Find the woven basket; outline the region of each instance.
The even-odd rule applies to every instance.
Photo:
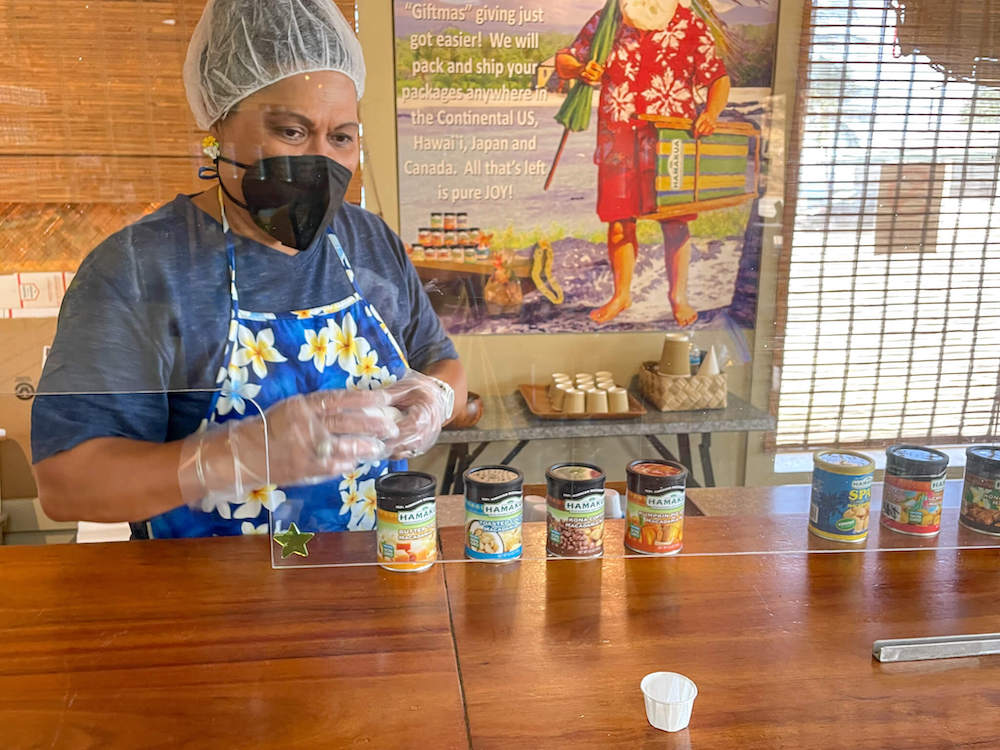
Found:
[[[660,373],[656,362],[644,362],[639,372],[639,383],[641,394],[661,411],[685,411],[703,409],[720,409],[727,407],[727,378],[725,374],[688,376],[680,375],[666,375]]]

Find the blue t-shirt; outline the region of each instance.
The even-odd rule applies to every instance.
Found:
[[[109,237],[87,256],[66,293],[60,312],[56,336],[44,369],[32,411],[32,458],[35,463],[95,437],[122,437],[157,442],[179,439],[193,433],[206,415],[224,354],[232,310],[223,226],[182,194],[154,213]],[[331,226],[343,246],[364,297],[377,309],[414,368],[420,370],[437,361],[457,358],[457,353],[434,312],[399,238],[375,215],[346,203]],[[236,277],[241,309],[258,312],[282,312],[317,307],[349,297],[354,291],[336,252],[324,234],[308,251],[289,256],[234,233]]]

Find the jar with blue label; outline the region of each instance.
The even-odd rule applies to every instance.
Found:
[[[463,476],[465,487],[465,555],[470,559],[494,562],[504,562],[519,559],[522,554],[523,476],[521,472],[509,466],[484,466],[467,470]]]
[[[828,540],[842,542],[863,542],[867,537],[869,527],[871,492],[875,463],[866,455],[850,451],[837,451],[825,450],[814,453],[814,467],[810,510],[809,531],[815,535]]]

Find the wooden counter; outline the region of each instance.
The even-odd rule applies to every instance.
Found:
[[[370,566],[271,571],[265,538],[242,538],[0,548],[0,747],[264,747],[569,748],[849,748],[1000,747],[1000,657],[882,665],[871,658],[872,641],[883,638],[1000,631],[999,540],[957,528],[954,509],[948,509],[940,541],[875,533],[866,548],[831,545],[808,536],[803,515],[687,518],[684,557],[628,559],[621,557],[621,521],[608,522],[608,557],[589,562],[533,559],[502,565],[450,561],[421,574],[394,574]],[[664,669],[688,674],[700,688],[689,729],[674,736],[656,731],[646,723],[638,682],[646,672]],[[461,556],[461,527],[441,530],[444,556]],[[526,547],[541,548],[544,525],[526,526]],[[351,534],[344,548],[363,550],[371,540]]]
[[[424,748],[464,748],[468,746],[442,566],[418,576],[392,574],[375,567],[271,571],[265,537],[233,538],[0,548],[0,748],[59,748],[210,747],[219,748],[394,746],[403,737]]]

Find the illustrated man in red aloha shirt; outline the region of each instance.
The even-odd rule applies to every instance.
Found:
[[[657,136],[655,126],[636,117],[645,114],[685,118],[694,121],[694,136],[711,135],[728,100],[730,83],[724,64],[717,55],[715,42],[706,24],[690,10],[690,0],[618,0],[623,19],[604,67],[590,59],[590,47],[601,13],[595,13],[571,46],[555,56],[559,76],[601,86],[595,159],[598,169],[597,213],[608,225],[608,252],[614,278],[614,295],[604,306],[591,312],[591,318],[599,324],[608,322],[631,305],[630,288],[637,255],[636,217],[655,211]],[[687,301],[687,278],[691,253],[688,223],[695,218],[694,214],[661,221],[671,304],[677,324],[689,327],[699,316]],[[696,104],[696,93],[707,103],[699,115]]]

